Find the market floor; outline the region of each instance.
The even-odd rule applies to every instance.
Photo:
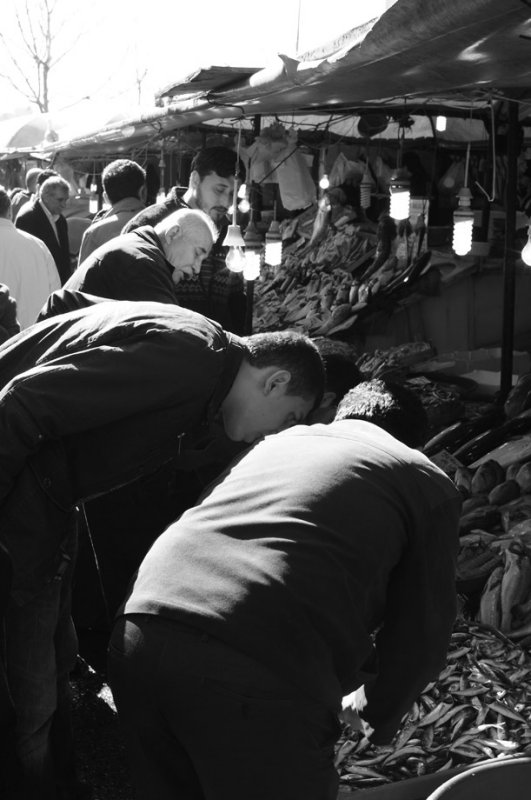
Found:
[[[77,665],[71,677],[73,724],[80,780],[90,785],[93,793],[92,800],[134,800],[134,793],[131,785],[122,737],[111,693],[102,672],[96,671],[86,659],[79,656]]]

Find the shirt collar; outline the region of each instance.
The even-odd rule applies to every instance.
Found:
[[[39,199],[37,201],[50,221],[55,224],[59,218],[61,214],[52,215],[48,209],[43,202]]]

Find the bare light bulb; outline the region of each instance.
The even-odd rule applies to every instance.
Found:
[[[242,199],[246,198],[247,191],[247,187],[245,183],[242,183],[239,188],[237,194],[238,199]]]
[[[240,228],[236,223],[228,226],[223,245],[230,248],[226,257],[226,263],[228,268],[234,272],[242,272],[244,267],[245,259],[245,254],[244,249],[245,245]]]
[[[244,249],[238,246],[231,246],[226,257],[226,263],[228,268],[233,272],[242,272],[244,269],[246,259]]]
[[[410,209],[410,184],[406,173],[402,169],[398,169],[391,178],[389,185],[390,194],[391,198],[390,203],[390,216],[397,221],[405,220],[409,217]]]
[[[446,130],[447,124],[447,120],[446,116],[440,115],[436,117],[436,130],[440,132],[444,132]]]
[[[166,195],[165,191],[163,187],[160,187],[158,191],[156,197],[156,201],[157,203],[161,203],[165,201],[166,199]]]
[[[243,269],[243,276],[244,280],[256,280],[260,274],[260,252],[253,250],[247,250],[245,254],[245,263]]]
[[[521,257],[523,261],[527,266],[531,266],[531,224],[528,229],[528,240],[521,253]]]
[[[249,212],[251,207],[249,201],[245,198],[239,202],[238,206],[238,210],[243,214],[245,214]]]
[[[471,199],[471,192],[468,187],[464,187],[458,192],[459,204],[453,216],[454,221],[452,247],[457,256],[463,256],[468,254],[472,247],[472,241],[474,218],[474,214],[470,207]]]
[[[360,185],[360,204],[362,208],[368,208],[371,203],[371,198],[372,182],[369,174],[367,170],[366,170],[363,175]]]
[[[277,220],[273,220],[265,236],[265,263],[273,267],[280,266],[282,259],[282,238],[279,224]]]
[[[330,182],[327,174],[323,174],[323,175],[320,180],[319,183],[320,188],[324,190],[328,189],[330,185]]]
[[[98,213],[98,204],[97,185],[92,183],[90,187],[89,208],[89,213],[94,214]]]

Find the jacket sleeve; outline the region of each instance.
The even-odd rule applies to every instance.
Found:
[[[139,414],[173,407],[181,416],[183,431],[202,418],[221,366],[219,355],[191,337],[179,337],[177,345],[175,332],[141,330],[115,346],[101,345],[69,353],[20,374],[7,384],[0,394],[0,504],[2,503],[27,459],[46,441],[86,431]]]
[[[17,318],[17,306],[15,298],[11,297],[8,287],[4,284],[0,284],[0,343],[5,341],[19,332],[20,332],[20,325]]]
[[[458,525],[461,503],[457,495],[453,501],[449,499],[442,506],[434,508],[429,531],[406,552],[392,575],[387,595],[384,621],[375,638],[376,660],[376,677],[356,692],[355,706],[364,722],[365,732],[374,744],[389,742],[398,728],[402,718],[410,709],[429,681],[434,680],[445,665],[447,650],[456,614],[455,565],[458,537]]]
[[[41,321],[50,317],[87,307],[102,302],[108,302],[107,298],[91,295],[87,293],[64,289],[59,289],[52,293],[39,313],[37,322]]]

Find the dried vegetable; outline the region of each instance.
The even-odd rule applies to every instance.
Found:
[[[445,667],[436,680],[428,685],[404,720],[392,743],[385,746],[374,746],[358,731],[353,731],[346,725],[336,751],[336,763],[342,788],[356,790],[439,772],[487,760],[531,754],[531,658],[526,650],[489,626],[460,617],[454,627]]]

